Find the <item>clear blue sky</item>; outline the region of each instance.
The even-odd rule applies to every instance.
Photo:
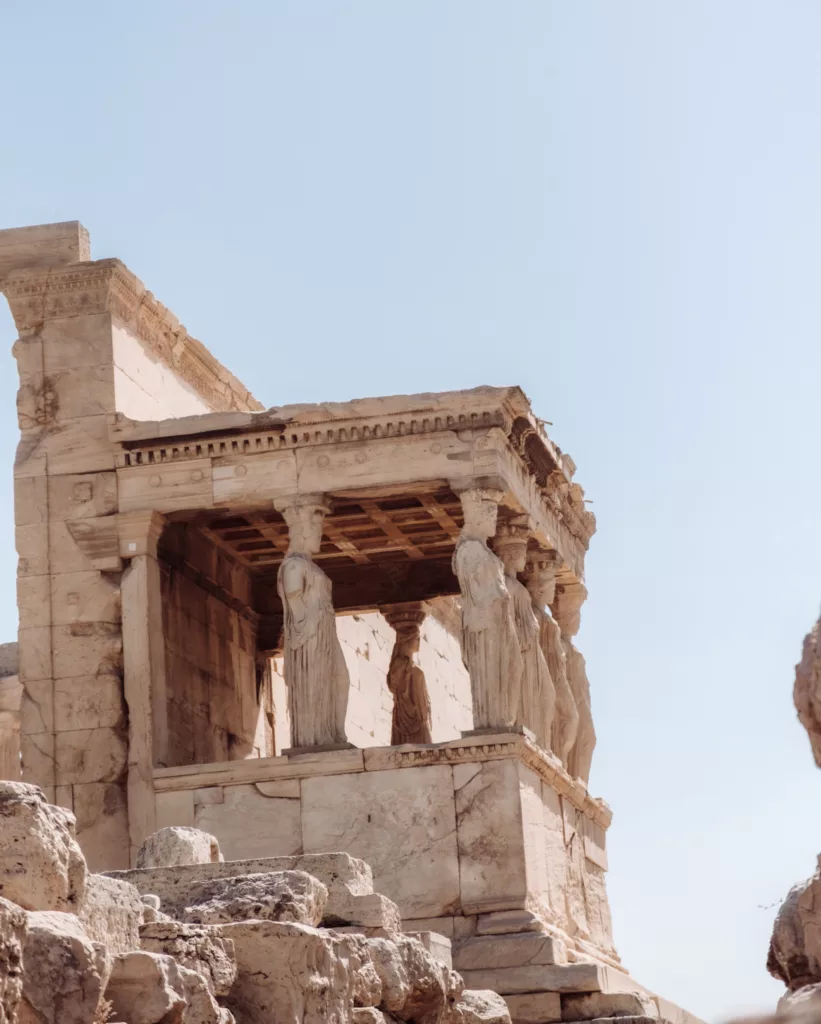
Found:
[[[0,92],[3,96],[0,223],[5,226],[78,218],[90,229],[95,256],[119,256],[267,404],[519,382],[574,460],[600,524],[588,558],[589,599],[580,641],[588,659],[599,737],[592,788],[614,806],[609,884],[618,948],[637,979],[711,1020],[771,1004],[780,992],[763,967],[775,902],[812,869],[821,844],[821,782],[790,703],[793,666],[821,601],[821,400],[821,69],[821,6],[809,0],[564,0],[421,0],[403,4],[372,0],[98,3],[12,2],[0,23]],[[16,369],[8,354],[0,378],[1,477],[9,490],[0,512],[0,628],[7,639],[16,629],[11,499]],[[0,339],[7,353],[16,334],[3,306]]]

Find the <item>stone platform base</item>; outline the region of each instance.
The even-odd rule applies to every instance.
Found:
[[[645,990],[624,971],[614,946],[605,883],[607,864],[605,838],[611,811],[523,731],[472,735],[438,744],[296,753],[274,758],[155,770],[157,827],[189,824],[215,834],[227,860],[247,862],[242,871],[276,868],[299,866],[332,885],[328,909],[334,922],[363,930],[403,927],[406,932],[439,934],[452,944],[453,965],[471,988],[492,988],[508,1000],[513,1020],[526,1024],[627,1015],[690,1024],[696,1019]],[[133,870],[123,877],[166,898],[178,884]],[[374,877],[363,881],[351,858],[317,857],[333,849],[370,863]],[[236,864],[198,866],[195,872],[238,873]]]
[[[539,929],[559,935],[566,960],[582,957],[618,967],[618,957],[613,944],[605,884],[605,831],[612,817],[606,804],[591,797],[581,783],[569,777],[556,758],[540,749],[525,732],[477,735],[437,744],[313,752],[270,758],[155,770],[156,826],[191,825],[216,835],[226,859],[292,856],[340,849],[372,864],[375,888],[397,904],[407,930],[439,932],[454,940],[476,933],[480,915],[511,914],[520,921],[501,925],[507,930]]]

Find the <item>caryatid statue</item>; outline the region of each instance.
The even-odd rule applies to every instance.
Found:
[[[504,564],[507,587],[513,602],[514,618],[522,659],[522,682],[518,723],[534,731],[539,745],[550,750],[555,704],[555,691],[541,646],[539,625],[527,588],[518,580],[518,574],[525,569],[530,530],[528,524],[514,521],[499,526],[493,542],[494,549]]]
[[[391,746],[410,743],[431,744],[431,706],[425,676],[415,659],[420,647],[420,630],[426,614],[424,606],[420,601],[395,605],[382,609],[386,621],[397,633],[387,675],[387,685],[394,698],[391,735]]]
[[[568,770],[571,775],[582,780],[586,784],[589,780],[593,752],[596,742],[596,738],[591,710],[589,684],[586,672],[585,660],[572,643],[572,638],[578,631],[580,624],[580,610],[588,592],[582,583],[557,584],[554,600],[551,606],[553,615],[561,630],[562,642],[566,658],[567,679],[574,698],[579,716],[577,738],[568,756]]]
[[[522,659],[514,619],[513,601],[507,588],[503,564],[486,544],[496,531],[498,503],[503,492],[491,489],[472,488],[461,492],[464,523],[453,557],[453,569],[460,583],[462,606],[463,658],[471,679],[474,729],[504,728],[513,726],[518,722],[522,671]]]
[[[320,550],[324,518],[329,508],[317,497],[305,497],[293,502],[277,504],[289,528],[289,548],[278,572],[277,587],[284,611],[284,675],[288,693],[293,748],[346,745],[345,724],[350,684],[349,675],[337,634],[331,580],[314,562],[312,556]]]
[[[567,676],[566,657],[560,629],[547,607],[554,601],[556,582],[556,571],[561,561],[557,552],[538,551],[529,554],[523,578],[530,596],[539,625],[540,645],[546,660],[555,691],[556,700],[550,747],[567,769],[569,761],[569,754],[576,741],[579,723],[579,714]]]

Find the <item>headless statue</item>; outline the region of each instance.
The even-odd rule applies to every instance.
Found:
[[[431,706],[424,673],[415,660],[420,644],[420,629],[425,616],[424,606],[419,602],[382,610],[387,622],[396,632],[396,638],[387,675],[387,684],[394,698],[391,735],[391,745],[431,743]]]
[[[567,678],[579,715],[577,736],[568,756],[568,772],[588,784],[596,739],[591,708],[589,685],[584,658],[574,646],[571,639],[578,631],[580,624],[580,609],[588,593],[582,584],[558,585],[552,607],[554,617],[560,629],[563,649],[565,654]]]
[[[532,730],[540,746],[545,749],[552,749],[552,733],[556,702],[556,693],[541,645],[539,624],[534,613],[530,594],[516,575],[525,569],[529,534],[528,528],[514,523],[499,527],[493,545],[505,567],[506,583],[513,602],[515,625],[522,658],[522,675],[520,709],[517,723]]]
[[[462,601],[463,657],[470,676],[475,729],[512,727],[518,721],[522,670],[522,659],[514,619],[513,603],[506,585],[503,564],[487,546],[487,540],[495,533],[499,492],[481,489],[470,489],[461,494],[464,517],[464,525],[453,556],[453,569],[460,583]]]
[[[331,581],[311,559],[320,549],[324,516],[327,510],[321,504],[291,504],[282,510],[289,528],[289,550],[279,569],[277,587],[284,611],[284,675],[288,690],[293,747],[332,746],[346,744],[345,726],[350,680],[337,634]]]
[[[550,746],[554,754],[559,757],[564,767],[568,768],[570,752],[576,741],[579,723],[579,713],[567,676],[566,656],[559,627],[546,607],[554,600],[556,580],[555,571],[558,558],[548,558],[546,553],[536,555],[528,560],[526,572],[526,583],[539,625],[540,644],[555,690],[556,699]]]

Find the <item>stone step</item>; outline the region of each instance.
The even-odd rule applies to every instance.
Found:
[[[560,997],[557,993],[543,992],[515,994],[504,996],[511,1018],[512,1024],[552,1024],[561,1020],[561,1002]]]
[[[502,995],[544,992],[559,993],[624,992],[644,992],[643,987],[628,975],[611,967],[592,963],[576,963],[560,965],[536,964],[460,971],[468,988],[490,988]]]
[[[153,879],[164,886],[183,884],[188,877],[199,881],[217,878],[292,870],[302,870],[321,881],[328,889],[330,894],[343,893],[354,895],[369,895],[374,892],[372,870],[366,862],[347,853],[335,853],[313,854],[258,858],[164,868],[135,869],[123,871],[105,872],[109,877],[120,878],[133,884],[143,893],[155,893],[162,896],[157,890],[145,887]],[[167,883],[161,872],[174,872]]]
[[[561,940],[549,935],[529,931],[516,934],[497,934],[471,937],[454,945],[454,967],[458,972],[518,967],[530,965],[544,965],[567,964],[566,946]]]
[[[258,874],[277,873],[286,870],[301,870],[315,877],[327,887],[329,896],[321,926],[348,925],[384,929],[388,932],[401,932],[401,916],[395,904],[385,896],[373,892],[371,868],[366,863],[345,853],[333,853],[256,859],[106,872],[107,876],[132,883],[141,894],[153,894],[160,898],[162,912],[174,917],[179,916],[202,884],[216,879]]]
[[[592,1019],[629,1016],[655,1018],[659,1018],[659,1007],[654,997],[644,992],[621,992],[615,993],[596,992],[585,994],[562,995],[561,1000],[562,1022],[571,1022],[588,1021]]]
[[[653,994],[627,975],[604,966],[575,964],[563,966],[544,966],[541,981],[564,987],[550,991],[503,991],[513,1024],[574,1024],[581,1021],[597,1024],[704,1024],[698,1018],[667,1000]],[[495,982],[506,988],[536,980],[535,974],[525,975],[520,969],[506,970],[462,972],[467,985],[475,986],[477,978],[493,973]],[[570,992],[566,986],[599,984],[598,990]],[[578,967],[593,968],[581,973]]]

